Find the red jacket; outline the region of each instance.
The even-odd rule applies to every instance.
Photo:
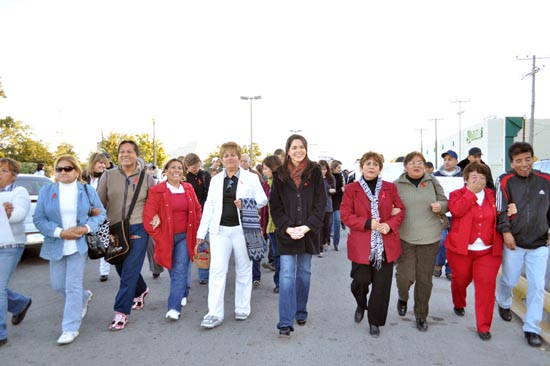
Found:
[[[365,226],[368,220],[372,219],[370,201],[359,182],[353,182],[345,187],[344,195],[340,208],[341,218],[343,223],[350,228],[347,243],[348,259],[356,263],[363,264],[370,264],[369,260],[371,247],[371,230],[367,230]],[[388,263],[394,262],[402,253],[402,249],[398,229],[404,219],[405,213],[405,208],[400,198],[395,185],[387,181],[383,181],[379,197],[379,213],[381,223],[387,223],[391,229],[389,233],[383,236],[384,252]],[[394,207],[402,209],[397,215],[392,216],[391,212]]]
[[[445,241],[445,247],[453,252],[462,255],[467,255],[470,242],[470,237],[472,225],[474,221],[473,205],[477,205],[477,196],[465,186],[462,188],[451,192],[448,205],[452,216],[451,228]],[[491,212],[495,216],[485,218],[481,223],[482,236],[492,236],[492,243],[484,243],[487,245],[492,245],[492,256],[502,256],[503,246],[503,242],[501,234],[497,230],[496,226],[497,220],[497,215],[494,191],[485,187],[485,198],[482,203],[484,212]],[[493,223],[488,225],[488,221]]]
[[[143,218],[143,222],[145,229],[152,237],[155,243],[155,249],[154,258],[156,262],[169,270],[172,268],[173,233],[172,212],[172,194],[167,186],[166,181],[150,188],[144,209]],[[188,224],[186,241],[189,255],[192,261],[196,241],[196,235],[201,217],[201,207],[191,184],[185,182],[181,182],[185,191],[185,196],[188,201]],[[155,214],[159,214],[160,224],[157,228],[153,229],[150,223]]]

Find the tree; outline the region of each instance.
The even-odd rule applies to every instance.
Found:
[[[20,121],[15,121],[12,117],[8,116],[4,119],[0,119],[0,157],[9,157],[21,163],[26,162],[41,162],[47,165],[51,165],[54,159],[52,155],[48,150],[47,145],[40,140],[32,139],[32,130],[30,126],[24,124]]]
[[[250,157],[253,165],[262,155],[262,153],[257,143],[253,142],[252,145],[252,151],[250,151],[250,146],[249,144],[241,145],[241,150],[242,154],[248,154]]]
[[[71,143],[63,142],[58,146],[56,151],[54,154],[55,159],[62,155],[70,155],[77,156],[76,152],[74,151],[74,147]]]
[[[138,135],[131,135],[124,133],[111,132],[107,137],[102,139],[100,146],[101,150],[108,153],[116,164],[118,164],[118,146],[122,140],[131,140],[136,142],[140,150],[140,155],[146,163],[153,163],[153,139],[149,134],[145,133]],[[157,165],[160,166],[167,160],[167,155],[161,143],[157,142]]]

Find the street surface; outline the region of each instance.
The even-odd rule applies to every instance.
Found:
[[[252,293],[252,314],[247,321],[235,321],[233,315],[234,273],[231,265],[225,299],[225,322],[213,330],[201,329],[200,323],[207,310],[207,286],[198,284],[196,267],[193,271],[193,282],[188,304],[183,310],[179,321],[171,322],[164,318],[170,279],[166,270],[158,279],[153,280],[146,261],[142,271],[151,291],[143,310],[132,312],[126,329],[117,332],[109,331],[108,326],[114,314],[112,309],[119,279],[113,266],[108,282],[99,282],[98,261],[88,261],[85,284],[95,294],[80,331],[80,336],[71,345],[59,346],[55,343],[61,332],[60,326],[64,300],[50,288],[48,263],[37,256],[36,252],[26,252],[11,282],[10,288],[32,297],[33,302],[24,321],[16,327],[11,325],[11,313],[8,318],[8,343],[0,349],[0,366],[45,365],[203,365],[339,365],[430,365],[453,366],[459,365],[550,366],[550,348],[548,344],[539,349],[529,347],[524,337],[519,317],[508,323],[501,320],[495,307],[491,341],[483,343],[477,335],[473,307],[473,291],[470,287],[465,317],[457,317],[453,311],[449,282],[444,278],[434,278],[434,288],[430,304],[429,331],[423,334],[416,329],[412,306],[412,288],[408,314],[399,318],[396,309],[397,294],[394,281],[387,324],[381,328],[380,338],[372,338],[368,333],[367,317],[359,324],[354,323],[355,301],[350,292],[349,263],[346,256],[346,232],[343,235],[339,253],[330,248],[323,258],[313,257],[308,323],[303,327],[297,326],[289,339],[278,339],[277,320],[277,295],[273,293],[272,272],[262,269],[262,285]]]

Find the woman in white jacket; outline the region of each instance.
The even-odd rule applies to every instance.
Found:
[[[221,324],[224,318],[224,296],[228,266],[232,251],[234,252],[236,277],[235,292],[235,320],[246,320],[250,313],[250,303],[252,287],[252,262],[249,258],[239,212],[242,208],[241,198],[255,199],[258,209],[267,204],[267,198],[256,175],[243,170],[239,168],[241,153],[240,146],[233,142],[227,142],[220,147],[220,157],[225,168],[223,172],[213,177],[210,183],[207,200],[204,205],[201,222],[197,234],[197,242],[202,243],[208,232],[210,236],[210,252],[211,256],[208,301],[208,312],[201,321],[201,326],[207,328],[213,328]]]

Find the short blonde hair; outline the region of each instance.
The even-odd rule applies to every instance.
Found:
[[[80,164],[76,158],[74,156],[66,154],[67,155],[62,155],[57,158],[54,164],[54,169],[58,167],[59,162],[64,161],[65,161],[69,162],[76,171],[77,173],[77,180],[82,182],[82,168]]]
[[[226,151],[235,151],[239,159],[241,158],[241,146],[234,142],[227,142],[223,144],[222,144],[220,148],[220,158],[222,158]]]

